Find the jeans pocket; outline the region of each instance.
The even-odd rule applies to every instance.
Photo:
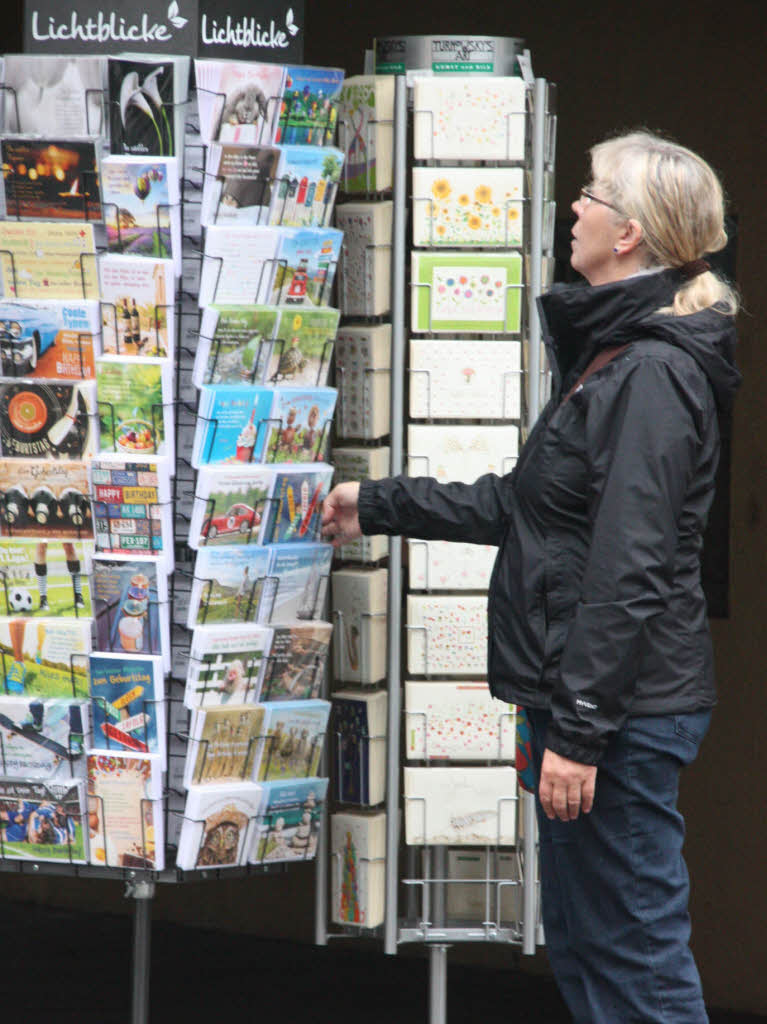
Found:
[[[711,710],[678,715],[674,715],[674,725],[677,735],[698,747],[708,731],[711,719]]]

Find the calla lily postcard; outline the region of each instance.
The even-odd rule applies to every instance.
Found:
[[[189,58],[178,57],[146,58],[132,55],[128,57],[108,58],[108,87],[112,153],[142,156],[159,156],[180,155],[183,150],[183,117],[189,71]]]

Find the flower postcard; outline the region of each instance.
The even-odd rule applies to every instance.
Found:
[[[413,169],[413,244],[417,246],[495,246],[510,248],[521,246],[523,241],[523,170],[519,168],[474,168],[418,167]]]
[[[433,253],[413,252],[411,277],[412,299],[412,330],[417,332],[519,333],[521,326],[522,290],[522,259],[520,253],[458,252]]]

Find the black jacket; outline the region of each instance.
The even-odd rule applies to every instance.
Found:
[[[547,741],[551,750],[583,763],[597,763],[609,738],[628,715],[682,713],[711,706],[715,701],[712,652],[700,572],[702,534],[712,499],[719,444],[716,407],[729,405],[740,378],[733,362],[734,332],[732,317],[710,310],[679,318],[660,314],[682,281],[677,271],[665,271],[597,287],[555,286],[539,303],[553,377],[552,397],[533,428],[512,474],[482,476],[472,485],[406,477],[363,482],[358,503],[362,531],[500,545],[488,592],[488,679],[494,696],[529,707],[551,707],[554,719]],[[563,397],[601,347],[629,346],[563,401]]]

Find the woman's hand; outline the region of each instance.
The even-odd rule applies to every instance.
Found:
[[[573,761],[546,749],[543,757],[539,787],[539,796],[544,812],[549,819],[558,818],[563,821],[575,820],[581,811],[588,814],[593,807],[597,769],[595,765],[588,765]]]
[[[322,528],[321,534],[323,540],[330,541],[334,547],[338,547],[362,536],[358,515],[358,498],[360,486],[359,482],[347,482],[338,485],[331,490],[323,503]]]

